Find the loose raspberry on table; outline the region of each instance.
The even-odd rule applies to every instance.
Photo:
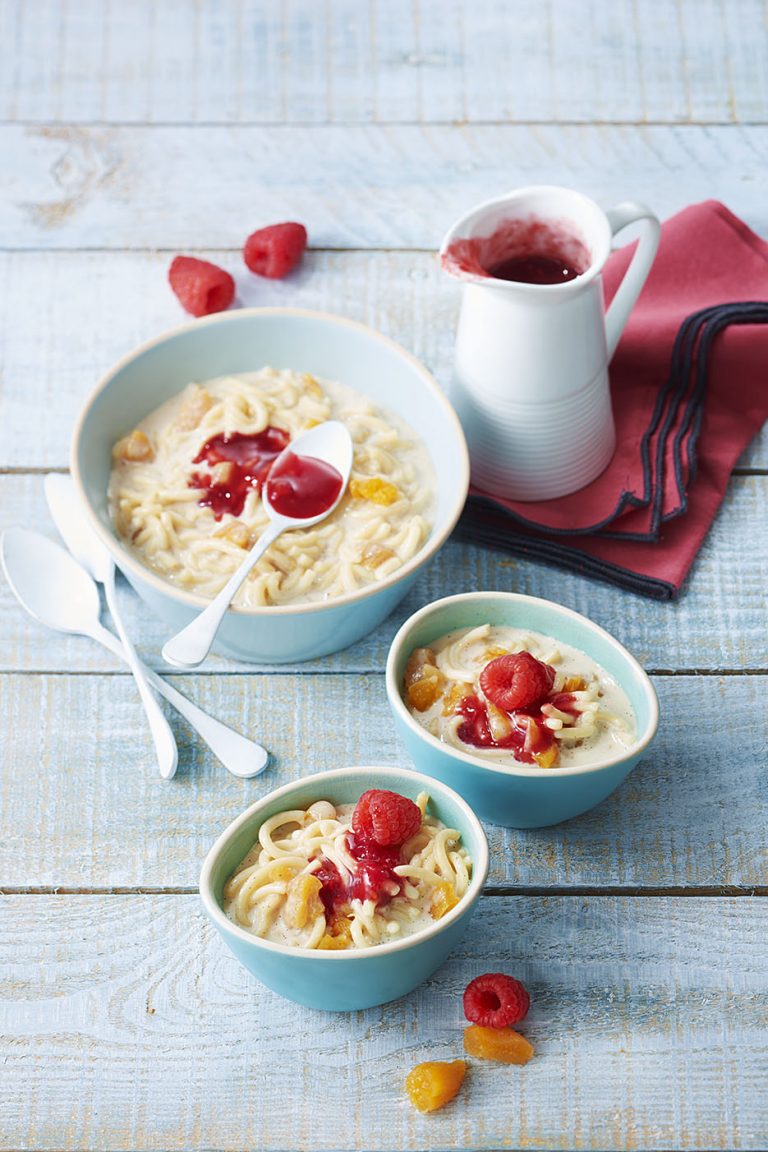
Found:
[[[408,798],[388,790],[374,789],[361,794],[352,817],[352,830],[358,835],[369,838],[381,846],[400,846],[417,833],[421,827],[422,815],[418,806]]]
[[[304,225],[293,222],[286,222],[265,227],[254,232],[247,238],[243,251],[244,261],[251,271],[261,276],[269,278],[283,278],[297,266],[301,259],[307,244],[307,233]]]
[[[499,708],[508,712],[533,706],[544,700],[551,690],[555,677],[555,670],[526,651],[500,656],[490,661],[483,669],[479,678],[480,686],[487,699]]]
[[[530,1005],[530,996],[523,984],[514,978],[502,973],[486,973],[472,980],[464,991],[463,1005],[466,1018],[471,1022],[485,1027],[500,1028],[517,1023],[527,1015]]]
[[[197,317],[226,310],[231,304],[235,295],[235,282],[231,275],[219,267],[209,262],[192,257],[178,256],[171,263],[168,274],[168,278],[172,289],[186,311]]]

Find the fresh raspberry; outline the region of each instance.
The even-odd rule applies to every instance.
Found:
[[[527,1015],[530,1004],[530,996],[523,984],[514,978],[502,973],[487,973],[472,980],[464,991],[463,1005],[466,1018],[471,1022],[485,1027],[502,1028],[520,1021]]]
[[[247,238],[243,252],[244,260],[248,268],[253,272],[266,278],[282,278],[294,269],[300,261],[307,244],[307,233],[304,225],[293,222],[287,222],[269,226],[255,231]]]
[[[186,311],[197,317],[226,310],[233,301],[235,294],[235,283],[231,275],[214,264],[193,257],[179,256],[172,261],[168,274],[168,278],[172,289]]]
[[[413,801],[399,794],[387,790],[373,789],[362,794],[357,804],[352,817],[352,829],[357,835],[369,838],[381,846],[400,846],[418,832],[422,822],[421,811]]]
[[[500,708],[508,712],[538,704],[549,694],[555,679],[555,669],[540,661],[526,650],[515,654],[500,656],[490,661],[483,669],[479,677],[480,686],[487,699]]]

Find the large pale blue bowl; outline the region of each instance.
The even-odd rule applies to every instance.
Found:
[[[466,933],[488,872],[488,845],[481,825],[466,803],[448,787],[412,771],[391,767],[354,767],[319,773],[282,787],[251,806],[218,839],[203,862],[199,891],[207,914],[235,956],[262,983],[284,997],[317,1010],[349,1011],[378,1005],[400,997],[413,990],[444,962]],[[322,798],[336,804],[355,802],[369,788],[385,788],[415,799],[422,790],[430,793],[430,812],[451,828],[458,829],[473,862],[471,886],[458,905],[427,929],[402,939],[363,950],[321,951],[292,948],[262,940],[232,923],[222,911],[222,892],[227,879],[257,840],[258,829],[264,820],[284,809],[303,808]]]
[[[373,585],[327,602],[227,611],[213,649],[242,660],[275,663],[301,661],[337,651],[360,639],[387,617],[452,531],[465,501],[469,479],[468,453],[459,421],[434,379],[410,354],[389,339],[360,324],[335,316],[289,308],[264,308],[224,313],[202,319],[152,340],[119,362],[100,382],[85,405],[74,432],[71,456],[72,474],[92,524],[125,576],[153,611],[168,624],[169,637],[189,622],[207,603],[202,597],[175,587],[143,565],[114,534],[108,515],[107,494],[113,444],[152,410],[191,382],[268,366],[304,371],[346,384],[401,415],[426,444],[436,474],[435,509],[431,534],[418,553],[397,572]]]
[[[616,789],[648,751],[658,726],[658,702],[653,686],[641,666],[619,642],[584,616],[547,600],[513,593],[476,592],[446,598],[431,603],[410,617],[395,636],[389,654],[386,672],[386,689],[397,729],[418,769],[456,789],[484,821],[514,828],[536,828],[556,824],[590,810]],[[531,629],[584,651],[614,677],[629,698],[636,717],[637,740],[629,750],[585,766],[543,769],[522,764],[515,767],[501,766],[449,747],[431,735],[412,718],[402,699],[403,674],[407,660],[414,648],[428,646],[450,631],[487,623]]]

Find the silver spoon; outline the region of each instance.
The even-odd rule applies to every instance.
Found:
[[[151,689],[134,646],[125,629],[117,602],[115,583],[115,566],[110,555],[94,535],[95,547],[90,547],[86,534],[91,530],[80,513],[74,484],[69,476],[49,473],[44,483],[46,497],[53,520],[69,550],[97,582],[104,585],[107,604],[123,646],[125,659],[134,677],[145,712],[154,744],[161,777],[168,780],[175,775],[178,763],[178,750],[172,730]]]
[[[275,459],[262,490],[262,503],[271,521],[242,563],[209,605],[188,625],[166,642],[161,653],[168,664],[184,667],[195,667],[206,657],[222,619],[232,599],[249,573],[267,549],[284,531],[310,527],[320,522],[333,512],[344,494],[352,467],[353,448],[350,434],[345,425],[337,421],[328,421],[301,434]],[[288,515],[277,510],[271,501],[276,498],[270,491],[274,477],[279,476],[290,456],[313,458],[331,466],[341,477],[341,485],[334,500],[317,514],[307,517]]]
[[[0,561],[11,589],[24,608],[38,621],[58,631],[88,636],[97,641],[122,660],[126,660],[125,651],[115,636],[101,624],[98,592],[95,583],[82,566],[62,547],[38,533],[23,528],[10,528],[0,536]],[[265,749],[205,713],[144,665],[143,671],[153,688],[166,698],[188,722],[232,774],[242,779],[259,775],[267,765],[269,757]]]

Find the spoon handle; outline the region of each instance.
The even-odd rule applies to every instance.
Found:
[[[223,617],[232,599],[249,573],[267,549],[287,526],[283,518],[276,518],[263,532],[241,564],[214,599],[188,625],[167,641],[162,650],[163,659],[171,665],[183,667],[196,667],[207,655]]]
[[[242,735],[203,711],[139,660],[148,681],[187,721],[231,774],[244,780],[259,775],[268,766],[269,754],[262,746]],[[115,655],[123,660],[127,659],[124,649],[115,636],[100,623],[98,628],[89,634]]]
[[[146,714],[156,751],[160,774],[163,779],[171,779],[176,773],[178,762],[178,751],[175,739],[169,724],[147,682],[143,666],[140,662],[132,642],[126,633],[120,612],[115,591],[115,567],[111,562],[104,572],[104,584],[108,608],[112,616],[123,647],[123,655],[134,677]]]

